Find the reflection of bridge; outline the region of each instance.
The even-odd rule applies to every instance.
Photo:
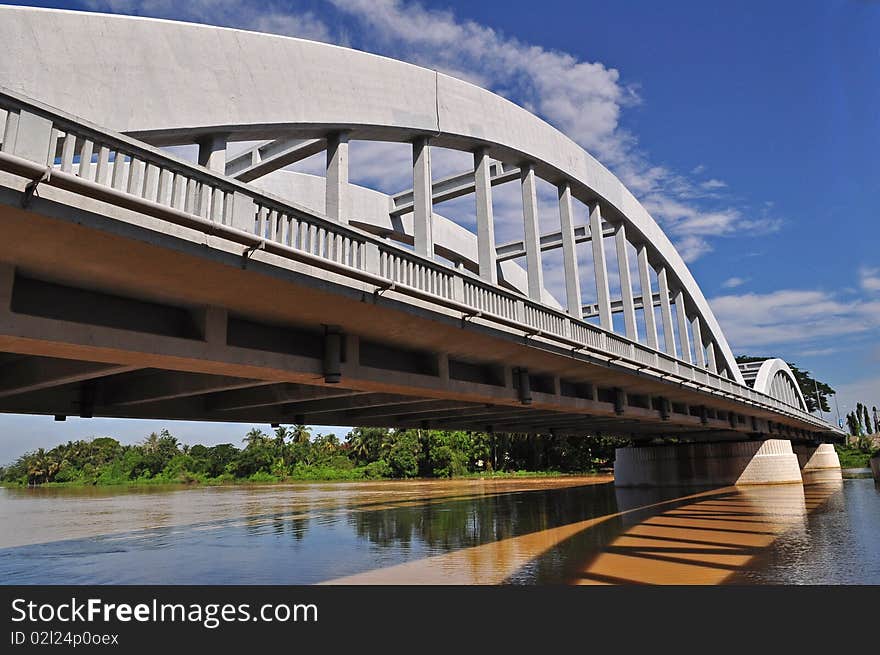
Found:
[[[698,441],[793,440],[816,443],[838,434],[835,428],[809,414],[788,367],[779,359],[741,371],[710,308],[680,256],[649,214],[610,172],[555,129],[508,101],[462,81],[404,63],[318,43],[218,28],[120,17],[3,7],[0,13],[5,68],[0,69],[0,152],[0,411],[71,415],[350,425],[380,425],[558,433],[620,433],[641,441],[665,434]],[[349,182],[349,146],[360,141],[412,143],[412,188],[390,196]],[[523,239],[498,245],[494,236],[493,188],[515,182],[522,188]],[[472,169],[433,182],[431,152],[439,148],[474,154]],[[475,233],[433,211],[436,204],[473,195]],[[559,227],[541,234],[537,188],[546,181],[557,188]],[[544,282],[543,252],[561,251],[565,303],[558,303]],[[283,167],[326,151],[326,177],[295,173]],[[157,148],[198,143],[198,167]],[[256,140],[258,144],[227,158],[230,143]],[[595,287],[595,302],[583,302],[581,281]]]

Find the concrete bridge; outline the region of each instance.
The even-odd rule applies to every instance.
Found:
[[[571,140],[524,109],[467,82],[402,62],[316,42],[184,23],[28,8],[0,7],[0,372],[0,411],[37,414],[339,425],[370,425],[589,435],[620,433],[640,444],[668,435],[686,445],[625,449],[618,458],[618,483],[799,482],[802,468],[834,467],[823,444],[842,433],[808,412],[792,373],[781,359],[740,367],[694,277],[659,226],[615,176]],[[411,188],[390,195],[349,182],[349,148],[357,140],[412,144]],[[503,183],[521,187],[523,239],[497,244],[492,194]],[[468,153],[474,164],[455,176],[432,179],[431,153],[440,148]],[[556,187],[560,228],[541,233],[537,200],[538,179]],[[564,266],[564,298],[557,300],[545,284],[542,255],[559,250]],[[476,228],[443,213],[442,202],[472,196]],[[284,167],[325,152],[326,175],[307,175]],[[161,148],[197,144],[198,165]],[[587,285],[595,288],[595,303],[582,301]]]

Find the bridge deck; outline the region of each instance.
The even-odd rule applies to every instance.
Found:
[[[261,193],[242,183],[173,158],[137,141],[80,122],[14,96],[1,96],[10,108],[19,110],[19,129],[28,124],[12,153],[6,142],[0,155],[0,411],[44,414],[730,439],[773,434],[796,438],[822,439],[833,433],[832,427],[799,409],[724,377],[485,282],[354,228]],[[102,145],[94,180],[78,174],[73,165],[75,150],[110,143],[120,164],[108,173],[107,145]],[[26,156],[32,143],[60,138],[60,155],[51,161],[49,175],[39,156]]]

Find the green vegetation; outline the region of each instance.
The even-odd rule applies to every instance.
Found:
[[[72,442],[47,450],[41,448],[23,455],[8,467],[0,468],[0,481],[9,485],[39,485],[46,484],[91,485],[192,483],[209,484],[310,480],[356,480],[423,477],[447,477],[477,475],[524,475],[526,470],[536,473],[552,474],[594,471],[609,464],[616,447],[626,442],[610,437],[565,437],[549,435],[490,434],[474,432],[423,430],[393,430],[381,428],[354,428],[342,442],[334,435],[311,435],[306,425],[280,426],[270,435],[254,427],[245,436],[243,449],[230,444],[185,446],[166,430],[149,435],[141,444],[130,446],[108,437]]]
[[[871,439],[861,436],[858,440],[851,444],[843,446],[839,444],[835,446],[839,457],[842,468],[867,468],[872,455],[879,451],[875,448]]]

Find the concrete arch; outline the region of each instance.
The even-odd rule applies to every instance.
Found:
[[[806,411],[806,402],[792,370],[784,360],[777,358],[764,360],[757,372],[753,386],[756,391],[769,395]]]
[[[0,10],[0,39],[4,44],[4,57],[0,67],[0,84],[95,122],[159,145],[188,142],[221,132],[233,140],[272,139],[287,136],[325,138],[330,132],[347,131],[352,139],[398,141],[429,137],[434,145],[468,151],[484,148],[489,156],[500,161],[532,164],[536,175],[555,184],[570,186],[572,196],[588,204],[601,204],[605,219],[625,226],[630,242],[648,245],[652,265],[664,269],[662,288],[669,282],[682,291],[684,301],[699,320],[712,368],[728,372],[739,384],[744,381],[725,337],[702,292],[678,252],[648,212],[612,173],[561,132],[514,103],[469,83],[427,69],[383,57],[316,42],[231,29],[143,18],[4,6]]]

